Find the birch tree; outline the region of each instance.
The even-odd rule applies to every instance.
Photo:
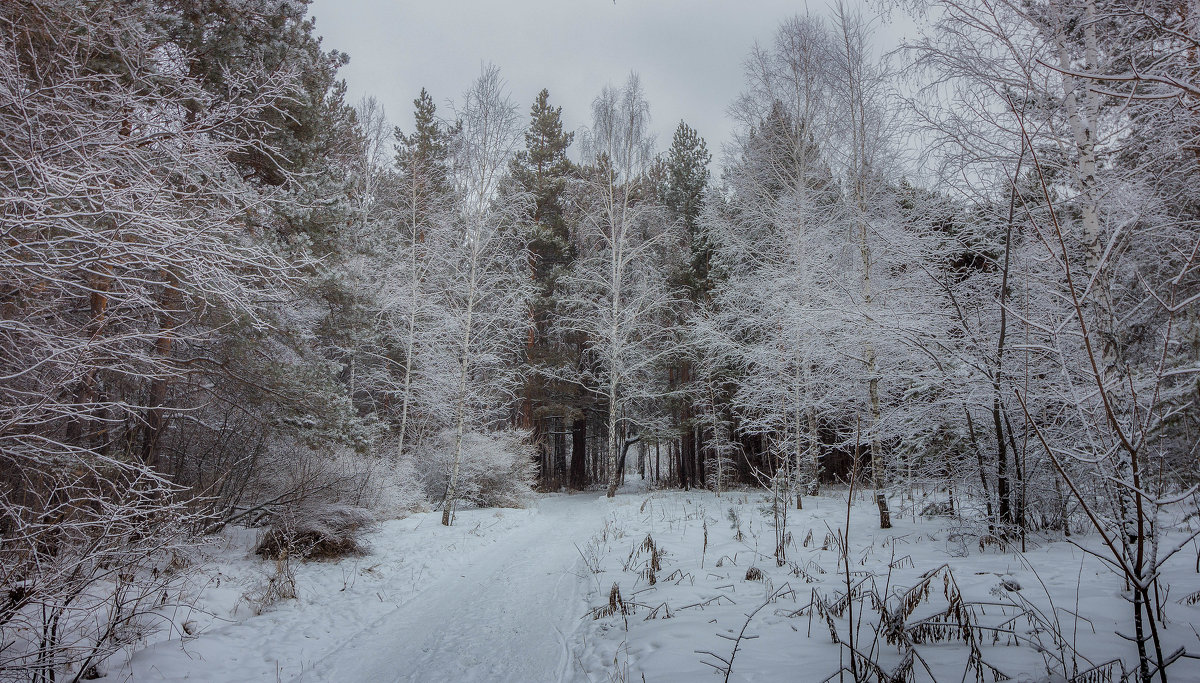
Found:
[[[614,497],[619,480],[617,468],[623,428],[638,425],[638,417],[632,413],[639,399],[653,393],[652,370],[671,350],[672,331],[664,324],[668,310],[677,298],[664,281],[663,257],[666,250],[681,242],[672,234],[646,176],[653,159],[653,141],[648,134],[649,108],[637,76],[632,74],[622,89],[606,87],[593,103],[592,126],[583,139],[586,168],[576,207],[580,218],[574,233],[580,256],[566,280],[559,329],[584,335],[591,366],[579,380],[605,402],[607,441],[608,497]]]
[[[817,140],[830,136],[830,63],[835,50],[825,23],[813,17],[796,17],[783,22],[770,46],[757,46],[747,62],[747,89],[738,102],[740,159],[726,175],[734,200],[725,225],[718,213],[711,227],[726,271],[732,274],[718,301],[729,324],[743,340],[739,362],[744,374],[736,399],[754,431],[772,435],[778,450],[790,461],[797,506],[804,490],[815,491],[820,469],[819,422],[830,417],[825,396],[829,368],[816,357],[836,326],[835,284],[840,261],[834,226],[826,217],[837,196],[831,171]],[[772,293],[766,297],[755,295],[756,290]]]
[[[532,289],[526,272],[528,256],[523,228],[513,220],[523,212],[522,196],[509,196],[504,203],[497,202],[499,188],[522,136],[516,107],[507,96],[497,68],[489,65],[466,94],[457,113],[458,126],[452,148],[452,179],[458,211],[438,232],[441,274],[445,279],[439,303],[443,313],[438,323],[445,348],[453,355],[454,385],[452,392],[453,410],[454,454],[443,506],[442,525],[451,525],[466,433],[472,429],[491,428],[512,399],[517,383],[512,361],[518,357],[521,338],[529,325],[524,315]]]
[[[872,201],[880,189],[877,184],[882,172],[883,154],[886,150],[886,113],[881,104],[883,76],[868,58],[869,34],[863,20],[840,2],[835,8],[835,25],[839,40],[836,60],[835,93],[845,112],[843,133],[846,145],[843,156],[847,187],[847,211],[851,226],[851,237],[855,242],[861,257],[860,280],[862,303],[866,316],[871,320],[874,307],[872,225]],[[875,345],[869,335],[861,342],[868,389],[868,396],[871,473],[880,520],[880,528],[890,528],[891,524],[886,495],[882,490],[886,476],[880,428],[881,413],[880,376]]]
[[[1106,547],[1106,560],[1128,581],[1140,679],[1164,678],[1171,657],[1160,649],[1163,607],[1152,595],[1158,572],[1173,551],[1158,554],[1158,515],[1170,502],[1171,474],[1179,465],[1165,444],[1188,441],[1155,416],[1179,413],[1176,378],[1194,375],[1194,360],[1168,350],[1190,314],[1186,296],[1197,243],[1196,226],[1178,179],[1193,171],[1187,164],[1177,171],[1145,157],[1143,121],[1167,122],[1159,105],[1188,97],[1182,72],[1174,71],[1175,85],[1162,80],[1177,65],[1168,42],[1130,51],[1126,24],[1111,20],[1121,14],[1119,3],[1043,2],[1032,7],[1007,3],[937,2],[940,32],[917,45],[918,57],[955,96],[976,103],[978,135],[965,135],[965,127],[938,115],[928,117],[950,160],[960,163],[958,176],[983,181],[991,175],[1016,239],[1004,248],[1004,272],[1020,297],[1007,298],[1003,284],[996,296],[1004,335],[1004,313],[1020,321],[1015,368],[1000,370],[1001,341],[997,342],[994,392],[1006,394],[996,402],[1017,424],[1003,426],[1010,446],[1022,435],[1042,467],[1056,472],[1053,482],[1082,509]],[[1194,161],[1183,149],[1179,119],[1153,133],[1161,159]],[[1121,77],[1121,65],[1127,59],[1148,67],[1148,78]],[[1156,9],[1133,21],[1139,31],[1163,20]],[[1119,107],[1111,96],[1122,89],[1125,100]],[[1022,290],[1049,294],[1026,298]],[[1146,447],[1160,445],[1153,458]]]

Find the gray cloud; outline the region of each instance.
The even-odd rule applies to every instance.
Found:
[[[732,126],[725,112],[741,90],[743,61],[756,41],[770,41],[780,21],[806,8],[791,0],[757,0],[743,3],[714,0],[549,0],[402,2],[393,0],[314,0],[310,10],[327,47],[350,53],[352,63],[343,71],[353,101],[364,95],[374,95],[385,105],[389,118],[406,130],[412,126],[412,101],[425,86],[444,112],[446,100],[458,98],[489,60],[499,66],[515,102],[526,112],[540,88],[549,88],[552,102],[562,107],[565,126],[574,131],[589,122],[591,101],[605,84],[621,84],[632,70],[641,74],[660,148],[668,147],[673,130],[682,118],[700,132],[717,158]]]

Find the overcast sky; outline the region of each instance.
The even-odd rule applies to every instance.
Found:
[[[807,9],[797,0],[482,0],[313,0],[310,10],[326,48],[349,52],[352,61],[341,73],[348,80],[350,102],[355,103],[364,95],[375,95],[386,108],[389,119],[406,131],[412,129],[412,101],[425,86],[444,114],[447,100],[458,99],[488,61],[498,66],[523,117],[540,89],[549,88],[552,104],[562,107],[565,128],[575,131],[589,122],[591,102],[605,84],[621,85],[632,70],[639,73],[648,100],[659,150],[668,147],[677,122],[684,119],[706,139],[719,164],[721,145],[728,140],[732,124],[725,113],[742,88],[742,64],[756,40],[768,44],[781,20]],[[903,31],[883,23],[878,25],[882,47],[895,45]],[[812,13],[827,14],[826,3],[810,4]]]

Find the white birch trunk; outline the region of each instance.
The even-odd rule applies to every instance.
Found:
[[[626,227],[623,223],[626,217],[623,205],[618,213],[614,185],[615,178],[610,178],[608,185],[608,197],[610,220],[610,280],[612,289],[610,335],[610,343],[617,347],[620,332],[619,323],[621,310],[622,280],[624,275],[622,246],[626,235]],[[606,495],[610,498],[615,496],[618,482],[616,438],[619,414],[619,408],[617,404],[619,393],[619,367],[609,367],[609,375],[607,432],[608,430],[608,459],[609,479]],[[621,362],[615,355],[609,362],[614,366]],[[622,201],[628,200],[628,189],[622,193]]]
[[[403,455],[407,432],[408,418],[412,396],[412,380],[413,362],[416,346],[416,333],[417,301],[420,279],[417,272],[418,246],[420,239],[420,230],[418,224],[418,201],[417,186],[414,179],[411,189],[411,218],[412,232],[409,256],[409,312],[407,324],[407,349],[404,368],[404,382],[397,454]]]
[[[465,324],[461,343],[459,380],[457,389],[455,451],[450,478],[443,506],[442,524],[447,527],[451,524],[454,505],[456,501],[458,479],[462,457],[462,444],[465,428],[466,414],[467,382],[471,353],[470,349],[477,285],[478,256],[476,248],[473,244],[472,250]]]
[[[847,100],[851,131],[851,147],[850,172],[854,204],[852,208],[862,261],[862,283],[863,306],[869,311],[873,302],[871,282],[871,252],[868,237],[866,175],[869,169],[866,148],[866,114],[861,69],[861,38],[849,17],[842,13],[841,26],[847,68],[846,75]],[[882,489],[884,465],[878,427],[880,419],[879,380],[875,349],[868,336],[863,343],[864,362],[868,380],[870,451],[873,486],[880,517],[880,528],[886,529],[891,527],[886,497]]]

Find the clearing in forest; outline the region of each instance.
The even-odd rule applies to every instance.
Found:
[[[108,678],[137,680],[430,681],[582,681],[641,680],[730,680],[823,679],[850,665],[849,642],[869,657],[855,663],[862,676],[911,670],[915,680],[1042,679],[1050,672],[1081,674],[1093,668],[1121,674],[1115,659],[1134,661],[1134,647],[1118,635],[1126,610],[1120,579],[1075,545],[1030,537],[1024,554],[947,519],[913,515],[925,502],[895,499],[894,529],[880,531],[872,500],[854,502],[847,535],[845,491],[804,499],[804,510],[789,509],[784,529],[777,534],[772,499],[763,491],[727,492],[623,492],[612,500],[591,494],[543,496],[527,510],[466,510],[450,529],[439,525],[434,512],[384,524],[369,536],[370,552],[363,557],[295,566],[296,598],[254,609],[253,596],[270,577],[248,552],[250,531],[233,532],[209,570],[197,607],[171,615],[194,634],[142,650]],[[1200,623],[1200,607],[1169,600],[1167,641],[1172,650],[1196,637],[1188,624]],[[1200,574],[1182,560],[1165,576],[1173,597],[1200,591]],[[1200,671],[1185,660],[1172,667],[1171,681],[1200,680]]]

